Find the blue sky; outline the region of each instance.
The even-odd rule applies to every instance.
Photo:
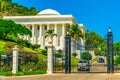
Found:
[[[110,26],[113,32],[114,38],[114,42],[119,41],[120,41],[120,0],[12,0],[12,1],[17,3],[21,5],[23,5],[29,8],[30,7],[34,7],[39,11],[50,8],[55,10],[62,14],[72,14],[76,19],[77,23],[81,23],[85,25],[85,26],[89,31],[93,31],[92,30],[96,32],[103,37],[105,37],[107,32],[107,30]]]

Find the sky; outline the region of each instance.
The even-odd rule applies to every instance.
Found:
[[[46,9],[53,9],[57,11],[61,14],[65,15],[66,14],[72,14],[75,18],[77,23],[84,24],[84,26],[85,26],[87,30],[91,31],[95,31],[96,32],[101,36],[104,38],[106,38],[106,36],[109,26],[112,29],[114,40],[112,41],[116,42],[120,41],[120,0],[12,0],[12,2],[15,2],[21,5],[28,7],[28,8],[33,7],[34,7],[39,11]]]

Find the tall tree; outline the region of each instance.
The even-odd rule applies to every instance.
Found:
[[[27,28],[19,24],[16,24],[14,21],[10,20],[6,20],[0,19],[0,36],[2,34],[1,38],[4,39],[8,36],[6,35],[13,35],[17,37],[18,37],[18,34],[23,35],[27,35],[32,36],[32,35],[31,31]]]
[[[86,50],[94,50],[97,55],[105,55],[106,51],[105,53],[106,49],[106,40],[103,38],[97,33],[93,31],[87,31],[85,39],[85,46]]]
[[[76,45],[78,40],[80,39],[78,38],[83,38],[84,40],[84,36],[81,30],[78,25],[79,24],[73,24],[69,26],[68,31],[70,36],[74,39],[75,43],[75,45]],[[76,47],[76,46],[75,46],[75,47]]]
[[[45,38],[49,38],[49,42],[52,43],[53,43],[53,37],[58,35],[56,34],[55,34],[53,29],[50,29],[46,31],[45,34]]]

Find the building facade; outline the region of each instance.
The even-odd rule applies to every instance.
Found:
[[[45,40],[44,36],[45,38],[45,32],[50,29],[53,29],[54,30],[54,34],[55,33],[58,35],[54,37],[53,40],[53,45],[54,45],[56,50],[60,49],[64,50],[65,42],[66,29],[67,29],[69,25],[75,24],[76,22],[75,18],[71,15],[62,15],[58,12],[54,10],[50,9],[46,9],[42,11],[41,11],[35,16],[4,16],[3,19],[9,19],[14,21],[19,24],[21,24],[26,27],[32,31],[32,35],[31,39],[29,36],[24,36],[23,39],[25,39],[32,43],[33,44],[37,44],[41,45],[41,48],[44,48],[46,45],[47,47],[48,41],[47,37]],[[85,26],[84,28],[83,24],[79,24],[79,28],[81,29],[84,34],[85,31]],[[81,39],[77,42],[79,42],[80,46],[82,46],[83,49],[84,45],[84,41],[85,40]]]

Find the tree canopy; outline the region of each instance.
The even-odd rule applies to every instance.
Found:
[[[91,60],[92,59],[92,55],[88,52],[83,52],[82,56],[81,57],[82,59],[87,60]]]
[[[7,15],[11,16],[15,16],[18,15],[16,16],[30,15],[35,15],[39,12],[33,7],[28,8],[23,6],[16,3],[14,3],[10,0],[0,0],[0,16],[9,16]]]
[[[82,32],[78,26],[77,24],[73,24],[70,26],[69,27],[68,31],[70,36],[76,41],[77,41],[79,37],[82,37],[83,39],[84,36]]]
[[[16,24],[14,21],[10,20],[6,20],[0,19],[0,36],[1,34],[0,39],[4,39],[9,35],[13,35],[17,37],[18,37],[18,34],[23,35],[29,35],[31,38],[32,34],[31,31],[27,28],[23,26],[20,24]]]
[[[93,50],[96,52],[94,53],[98,55],[105,54],[106,48],[106,40],[99,35],[99,34],[93,31],[87,31],[85,39],[85,46],[86,50]]]
[[[53,29],[50,29],[46,31],[45,34],[45,38],[47,38],[48,37],[53,43],[53,37],[58,35],[56,34],[55,34]]]

